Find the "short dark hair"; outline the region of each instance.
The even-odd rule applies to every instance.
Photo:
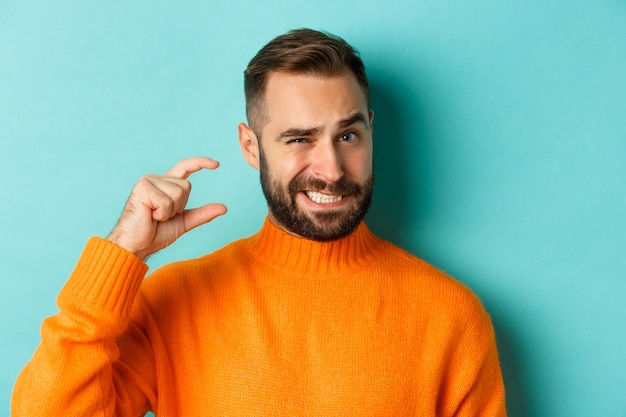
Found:
[[[324,32],[308,29],[297,29],[277,37],[264,46],[252,59],[244,72],[244,87],[246,102],[246,115],[250,126],[258,135],[266,121],[267,116],[265,111],[264,100],[268,77],[271,72],[281,72],[321,76],[334,76],[348,70],[353,73],[362,89],[369,103],[369,86],[365,71],[364,65],[357,50],[340,37]]]

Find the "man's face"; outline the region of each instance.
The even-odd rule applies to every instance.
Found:
[[[366,98],[355,77],[350,72],[327,78],[314,76],[273,73],[269,77],[265,98],[266,123],[259,139],[259,164],[262,188],[268,203],[270,221],[290,233],[313,240],[324,241],[337,239],[348,235],[356,228],[365,215],[371,202],[373,186],[372,143],[372,113],[368,111]]]

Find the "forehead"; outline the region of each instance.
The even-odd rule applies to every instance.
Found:
[[[269,75],[265,95],[265,107],[268,118],[266,128],[292,126],[297,127],[325,125],[342,119],[357,112],[367,115],[368,109],[366,96],[355,77],[349,70],[340,74],[331,76],[323,76],[274,72]]]

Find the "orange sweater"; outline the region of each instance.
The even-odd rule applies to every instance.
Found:
[[[12,416],[139,416],[152,409],[158,417],[231,416],[504,416],[504,393],[491,322],[475,296],[464,286],[424,262],[373,235],[363,224],[350,236],[339,241],[322,243],[291,237],[266,221],[259,234],[233,243],[212,254],[161,268],[142,283],[147,268],[139,259],[103,239],[92,237],[58,300],[61,313],[43,321],[41,345],[16,382],[12,404]]]

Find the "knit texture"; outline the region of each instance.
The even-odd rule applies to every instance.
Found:
[[[16,382],[12,404],[12,416],[140,416],[152,409],[158,417],[231,416],[453,416],[462,417],[505,416],[503,386],[491,323],[479,301],[466,287],[421,260],[374,236],[363,223],[352,235],[338,241],[321,243],[290,236],[266,221],[258,234],[231,244],[205,257],[164,266],[142,282],[148,268],[137,258],[105,240],[92,237],[58,300],[60,313],[43,321],[41,345]]]

